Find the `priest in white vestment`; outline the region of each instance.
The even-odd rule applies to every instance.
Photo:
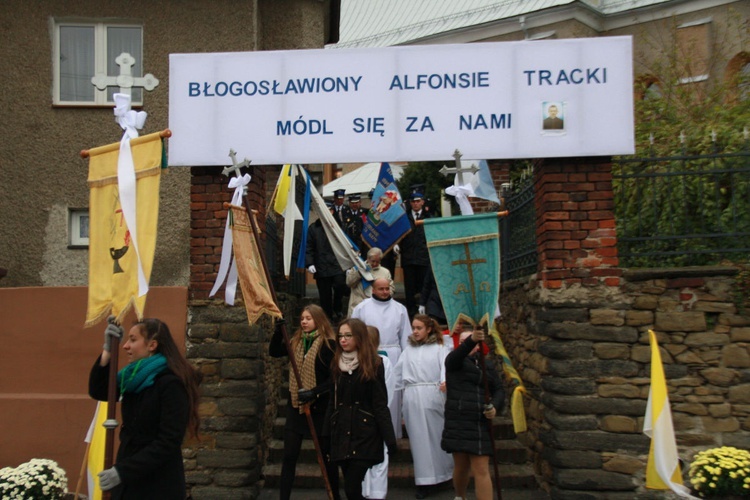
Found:
[[[372,287],[372,296],[359,304],[354,310],[351,317],[359,319],[368,325],[378,328],[380,335],[380,344],[378,349],[386,352],[391,364],[396,364],[402,351],[408,344],[408,338],[412,332],[411,326],[406,308],[400,303],[391,297],[390,281],[386,279],[380,278],[374,281]],[[389,407],[397,440],[402,437],[401,398],[401,391],[396,391],[393,397],[392,403]]]

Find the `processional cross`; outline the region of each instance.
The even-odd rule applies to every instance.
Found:
[[[475,173],[479,171],[479,169],[474,163],[469,167],[463,168],[461,164],[461,160],[462,155],[457,148],[454,152],[453,156],[455,160],[455,167],[452,168],[445,165],[441,168],[439,172],[445,176],[446,176],[452,173],[456,173],[456,179],[453,185],[459,186],[464,186],[463,177],[463,172],[468,172]]]
[[[109,76],[105,74],[97,74],[90,79],[92,83],[98,90],[105,90],[109,87],[116,86],[120,87],[119,92],[124,94],[131,95],[132,87],[142,87],[151,92],[155,87],[159,85],[159,80],[149,73],[141,77],[133,77],[131,67],[135,64],[135,60],[128,52],[122,52],[115,60],[120,69],[120,74],[115,76]]]
[[[466,265],[469,279],[469,283],[471,288],[472,302],[475,306],[477,304],[475,283],[474,278],[473,265],[486,263],[487,259],[472,259],[468,242],[463,244],[466,258],[457,260],[451,262],[452,266],[461,265]]]

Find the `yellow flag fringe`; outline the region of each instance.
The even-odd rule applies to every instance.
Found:
[[[499,333],[494,323],[492,323],[489,332],[494,344],[496,355],[500,356],[503,368],[506,378],[515,384],[510,400],[512,421],[513,421],[514,431],[516,434],[527,431],[527,424],[523,400],[523,396],[526,392],[525,388],[519,374],[513,366],[502,341]]]

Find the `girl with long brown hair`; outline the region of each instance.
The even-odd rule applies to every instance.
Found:
[[[197,437],[200,422],[198,413],[200,373],[192,367],[179,351],[166,324],[157,319],[144,319],[131,327],[122,346],[130,361],[117,375],[117,391],[120,398],[123,424],[120,431],[120,444],[114,466],[101,472],[99,476],[100,488],[105,491],[112,490],[112,499],[171,498],[184,498],[186,489],[181,449],[182,442],[187,430]],[[92,368],[89,380],[89,394],[96,400],[107,401],[111,338],[123,338],[123,329],[111,321],[104,333],[105,339],[102,353]]]
[[[359,319],[346,319],[340,323],[338,330],[338,343],[332,365],[332,373],[334,384],[334,395],[328,406],[323,434],[330,442],[330,457],[332,462],[341,467],[344,476],[346,497],[350,500],[362,499],[362,482],[368,469],[384,460],[384,442],[392,458],[396,452],[396,440],[387,404],[388,399],[383,364],[372,341],[368,337],[367,326]]]
[[[290,498],[296,472],[296,465],[300,452],[303,438],[311,438],[310,431],[303,405],[308,403],[316,434],[320,437],[323,426],[323,419],[328,406],[331,386],[331,363],[334,357],[335,345],[335,336],[331,325],[323,309],[319,305],[311,304],[304,307],[300,315],[300,325],[290,340],[291,349],[299,371],[303,387],[298,386],[296,377],[290,368],[289,375],[289,396],[287,402],[284,432],[284,449],[280,482],[280,500],[286,500]],[[273,357],[284,357],[289,355],[280,328],[277,328],[269,345],[269,354]],[[335,500],[339,498],[338,475],[337,468],[327,462],[327,474]],[[320,442],[324,456],[327,450],[322,439]]]
[[[440,446],[444,422],[445,390],[445,360],[450,350],[443,343],[443,336],[438,324],[433,318],[423,314],[414,315],[412,323],[412,334],[408,339],[409,345],[401,354],[394,370],[397,390],[403,390],[402,401],[402,409],[403,417],[411,445],[417,499],[425,498],[429,495],[431,486],[450,480],[453,474],[453,459],[451,455],[443,451]]]

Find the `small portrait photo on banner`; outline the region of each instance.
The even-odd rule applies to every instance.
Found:
[[[565,123],[564,102],[556,101],[544,101],[542,104],[542,131],[564,132],[565,128]]]

